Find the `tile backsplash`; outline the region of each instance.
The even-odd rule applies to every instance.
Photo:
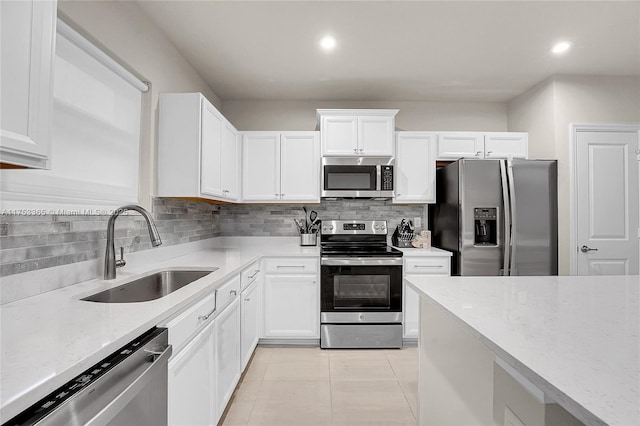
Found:
[[[293,218],[304,218],[304,213],[301,204],[231,204],[222,206],[219,218],[219,224],[221,235],[226,236],[294,236],[298,234]],[[425,221],[424,205],[400,205],[392,204],[390,200],[381,201],[349,199],[342,200],[328,201],[324,200],[319,204],[312,204],[306,205],[308,211],[315,210],[321,220],[356,219],[372,220],[376,219],[388,221],[389,232],[391,233],[403,218],[421,217]]]
[[[101,215],[48,215],[38,216],[4,215],[0,217],[0,277],[46,268],[90,260],[103,255],[106,243],[106,233],[109,216]],[[220,205],[165,198],[155,198],[152,207],[152,215],[165,246],[190,242],[213,237],[220,235],[219,222]],[[116,222],[115,241],[116,250],[122,246],[127,253],[151,248],[146,223],[137,212],[128,212],[119,217]]]
[[[73,215],[69,216],[55,215],[37,216],[3,215],[0,219],[0,277],[96,259],[104,254],[108,216]],[[297,236],[297,231],[292,218],[304,218],[302,204],[233,204],[221,205],[167,198],[154,198],[152,213],[164,246],[179,244],[220,236]],[[336,200],[307,205],[308,211],[317,210],[320,219],[387,219],[391,232],[402,218],[424,217],[424,205],[395,205],[388,201],[358,200]],[[146,223],[138,213],[132,212],[117,219],[115,248],[123,246],[126,253],[151,249]]]

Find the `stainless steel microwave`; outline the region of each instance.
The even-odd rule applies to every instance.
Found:
[[[386,157],[322,157],[322,186],[321,197],[326,198],[392,198],[394,194],[394,159]]]

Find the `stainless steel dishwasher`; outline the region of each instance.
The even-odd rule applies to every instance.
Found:
[[[121,348],[56,390],[3,425],[115,425],[128,426],[167,425],[167,365],[172,349],[168,342],[168,331],[164,328],[153,328]]]

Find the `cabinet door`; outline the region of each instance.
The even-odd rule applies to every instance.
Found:
[[[242,292],[241,297],[241,367],[243,372],[258,342],[258,325],[257,321],[258,307],[258,280],[252,284],[252,285]]]
[[[317,275],[266,275],[264,286],[264,337],[296,338],[319,338],[319,289]]]
[[[358,150],[358,118],[355,116],[323,116],[321,123],[321,131],[322,155],[326,156],[359,155]]]
[[[358,118],[358,155],[369,156],[393,156],[394,134],[395,130],[394,125],[395,122],[394,117],[382,116],[362,116]]]
[[[224,198],[232,200],[237,200],[238,196],[238,180],[239,158],[238,135],[235,129],[229,123],[225,123],[223,127],[223,131],[221,153],[221,162],[220,166],[221,174],[221,185]]]
[[[212,321],[208,326],[183,349],[170,360],[168,367],[168,425],[209,425],[214,424],[215,408],[214,354],[215,342],[215,328]]]
[[[204,99],[202,104],[201,123],[201,193],[214,196],[223,196],[221,177],[221,169],[220,167],[221,155],[223,120],[213,105]]]
[[[436,134],[424,132],[397,132],[395,179],[395,195],[394,202],[411,203],[435,203],[435,176],[436,168],[435,161]]]
[[[404,298],[403,315],[404,328],[403,329],[403,334],[405,338],[418,338],[419,316],[419,295],[410,287],[403,283]],[[410,279],[410,276],[406,277]]]
[[[49,168],[52,98],[52,84],[56,21],[56,1],[1,1],[0,6],[0,35],[1,39],[0,60],[0,114],[2,118],[0,138],[0,162],[33,168]]]
[[[282,132],[281,137],[281,199],[286,202],[303,201],[320,202],[320,164],[319,137],[318,132]]]
[[[499,132],[495,133],[489,133],[485,134],[484,140],[485,158],[489,159],[494,158],[520,158],[524,159],[528,158],[528,133],[506,132]]]
[[[245,132],[243,136],[242,175],[242,201],[271,201],[280,199],[280,132]]]
[[[448,132],[438,134],[438,147],[437,156],[439,160],[455,160],[461,158],[476,158],[480,159],[484,158],[484,134],[473,132]]]
[[[240,376],[240,303],[238,297],[214,320],[216,337],[215,354],[216,401],[217,404],[214,424],[216,424],[224,411],[226,405],[230,399]]]

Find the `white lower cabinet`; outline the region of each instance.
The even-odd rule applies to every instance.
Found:
[[[426,275],[439,276],[446,276],[450,275],[450,271],[451,257],[445,256],[435,256],[431,257],[404,257],[404,274],[405,278],[409,279],[413,276],[422,276]],[[403,283],[403,318],[403,338],[413,339],[418,338],[419,332],[419,295],[409,286]]]
[[[257,280],[242,292],[241,297],[241,369],[244,370],[258,342],[258,292],[259,280]]]
[[[263,306],[264,324],[263,337],[280,339],[319,338],[319,291],[318,258],[301,258],[299,259],[269,259],[265,261],[263,270],[265,270],[263,296]]]
[[[209,425],[214,424],[215,414],[215,385],[214,366],[215,326],[213,321],[181,351],[170,360],[168,367],[168,425]]]
[[[403,331],[403,338],[417,338],[419,334],[419,295],[410,287],[403,283],[404,298],[403,317],[404,324]]]
[[[240,344],[241,339],[240,320],[240,273],[218,286],[216,291],[190,306],[163,325],[169,329],[169,343],[174,347],[174,353],[169,362],[168,371],[168,423],[175,426],[190,425],[216,425],[222,414],[240,378]]]
[[[214,372],[216,385],[216,414],[214,419],[216,424],[222,415],[226,406],[229,401],[238,382],[241,374],[240,367],[240,300],[237,298],[214,319],[215,336],[216,335]]]

